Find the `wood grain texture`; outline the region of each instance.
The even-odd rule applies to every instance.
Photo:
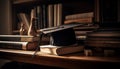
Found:
[[[95,69],[104,68],[104,66],[108,68],[110,67],[114,67],[114,68],[119,66],[120,62],[120,58],[118,57],[94,57],[90,56],[92,57],[84,56],[80,55],[80,53],[76,54],[72,54],[63,56],[59,56],[51,55],[45,53],[37,52],[37,55],[36,53],[35,57],[32,58],[34,51],[26,51],[16,50],[12,50],[0,49],[0,56],[1,54],[0,58],[8,59],[11,60],[21,62],[36,64],[50,66],[60,67],[62,68],[77,69],[81,68],[82,69],[94,68]]]

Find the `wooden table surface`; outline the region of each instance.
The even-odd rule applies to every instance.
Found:
[[[12,61],[22,62],[36,64],[50,66],[52,66],[64,68],[77,69],[81,68],[82,69],[86,69],[90,68],[88,69],[95,68],[93,69],[97,68],[95,69],[101,68],[99,69],[106,67],[110,67],[108,68],[114,67],[112,68],[119,67],[120,63],[120,57],[104,57],[88,56],[84,56],[79,53],[66,55],[62,56],[52,55],[45,53],[39,52],[38,51],[34,57],[33,58],[34,51],[30,51],[16,50],[4,49],[0,49],[0,58],[5,59],[14,60]]]

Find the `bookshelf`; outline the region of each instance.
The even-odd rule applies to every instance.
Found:
[[[101,24],[107,22],[114,23],[119,22],[119,18],[117,14],[120,14],[118,13],[119,9],[119,4],[117,0],[116,1],[108,0],[79,0],[81,1],[76,0],[72,1],[74,0],[68,1],[70,0],[56,0],[58,1],[52,0],[23,0],[25,1],[17,0],[10,0],[9,4],[10,6],[8,10],[10,10],[9,13],[9,26],[7,31],[11,32],[8,34],[19,34],[19,31],[21,27],[21,23],[25,23],[26,24],[25,29],[28,29],[30,21],[32,16],[31,15],[31,11],[33,10],[35,11],[34,15],[36,18],[37,19],[35,25],[37,29],[38,30],[42,28],[57,26],[64,24],[65,24],[65,20],[67,17],[68,16],[72,16],[68,18],[74,22],[77,21],[81,20],[77,18],[79,17],[79,15],[82,15],[82,19],[90,19],[90,21],[88,25],[81,27],[74,28],[74,29],[76,32],[76,36],[80,37],[85,35],[89,32],[91,32],[99,28],[99,25],[103,25]],[[89,18],[84,17],[89,15],[83,15],[89,13],[93,12],[92,13]],[[78,19],[79,20],[72,20],[74,19]],[[85,37],[81,38],[84,39]],[[83,23],[83,22],[79,22],[81,23]],[[84,21],[86,20],[82,20]],[[6,26],[8,26],[7,24]],[[96,23],[98,24],[95,24]]]
[[[13,17],[12,22],[13,20],[13,34],[18,34],[18,30],[20,29],[20,21],[21,21],[18,16],[18,14],[23,13],[30,19],[31,15],[30,17],[31,10],[32,8],[36,8],[36,7],[40,8],[38,10],[41,12],[41,9],[43,13],[41,14],[42,13],[39,14],[42,19],[38,19],[40,20],[38,22],[42,21],[42,24],[46,26],[41,28],[44,28],[54,26],[60,25],[64,24],[65,18],[67,15],[78,14],[82,13],[93,12],[93,14],[95,10],[94,7],[95,1],[93,0],[90,1],[88,0],[76,1],[78,0],[72,1],[64,0],[66,1],[60,0],[56,1],[52,0],[51,1],[47,0],[27,0],[23,1],[19,0],[13,0],[12,4],[12,8],[13,14],[12,12]],[[47,9],[45,10],[41,7],[45,7],[43,6],[48,6],[46,7]],[[55,9],[56,5],[58,8],[56,8],[58,10],[55,10]],[[55,21],[57,21],[58,24],[56,24],[55,25]],[[57,14],[53,13],[57,11]],[[93,18],[91,22],[94,21]],[[40,26],[42,25],[38,25],[36,26]],[[93,17],[94,19],[94,14]],[[52,10],[53,8],[54,10]],[[52,23],[54,24],[51,24]]]
[[[20,25],[21,23],[21,19],[19,18],[23,18],[23,22],[26,22],[27,19],[29,24],[30,22],[31,14],[31,10],[34,9],[36,11],[35,16],[37,19],[36,27],[38,30],[42,28],[52,27],[73,22],[80,23],[84,23],[88,24],[88,25],[81,27],[74,28],[74,29],[76,33],[76,38],[79,40],[84,40],[87,33],[90,32],[94,31],[99,28],[99,24],[108,22],[113,23],[111,22],[115,23],[119,22],[119,18],[117,14],[119,14],[118,11],[119,11],[117,7],[118,7],[118,1],[106,0],[79,0],[81,1],[75,0],[70,0],[72,1],[66,0],[56,0],[58,1],[52,0],[23,0],[25,1],[17,0],[13,0],[12,4],[12,8],[13,14],[12,12],[13,17],[12,22],[13,22],[12,27],[13,25],[12,30],[13,30],[12,34],[19,34]],[[19,17],[21,16],[18,17],[19,13],[20,15],[22,12],[23,16]],[[25,18],[22,17],[26,16],[25,17]],[[91,14],[88,14],[89,13]],[[82,32],[84,33],[81,33]]]
[[[41,17],[36,19],[40,19],[36,21],[41,22],[43,23],[36,24],[38,30],[42,28],[51,27],[60,25],[64,24],[65,18],[67,16],[76,14],[81,14],[91,12],[93,12],[92,21],[89,22],[89,24],[82,27],[80,27],[74,28],[74,29],[78,35],[79,36],[80,34],[80,40],[85,40],[86,37],[81,37],[81,35],[85,35],[89,32],[91,32],[99,28],[99,25],[102,25],[104,23],[105,25],[109,23],[111,24],[109,28],[111,28],[113,25],[110,23],[116,23],[120,21],[119,12],[119,6],[120,1],[116,0],[115,1],[111,0],[56,0],[58,1],[54,0],[9,0],[9,3],[6,3],[9,11],[2,14],[9,13],[8,16],[9,16],[8,21],[10,21],[11,22],[7,22],[4,26],[4,24],[0,25],[0,27],[3,26],[7,27],[8,29],[4,30],[7,31],[5,32],[4,31],[0,32],[2,34],[10,34],[19,34],[20,24],[21,20],[22,22],[22,18],[23,17],[26,17],[24,18],[23,19],[25,19],[24,22],[28,22],[26,21],[28,17],[28,21],[29,19],[28,23],[30,23],[31,15],[31,10],[38,8],[36,9],[40,11],[38,11],[36,16]],[[105,56],[105,60],[103,60],[104,58],[104,57],[97,61],[101,61],[114,62],[111,58],[110,61],[107,56],[106,58]],[[75,61],[75,64],[78,60],[79,59],[81,59],[79,56],[78,58],[72,61]],[[83,57],[82,59],[86,59],[85,61],[88,60],[89,57]],[[57,23],[58,20],[60,23],[56,25],[53,23]],[[65,59],[70,60],[69,62],[71,62],[71,59],[66,59],[69,57],[65,57]],[[93,59],[90,59],[90,61],[94,61],[96,62],[93,57]],[[68,66],[68,67],[73,64],[70,64],[70,65],[65,62]],[[66,61],[63,57],[59,57],[62,58],[63,58],[63,61]],[[56,58],[52,58],[57,60],[54,61],[59,61]],[[119,62],[116,58],[114,60]],[[19,59],[20,54],[18,57],[15,57]],[[47,65],[50,64],[49,60]],[[62,61],[63,65],[60,66],[62,66],[65,64]],[[78,17],[80,16],[76,15],[75,18],[78,16]],[[43,13],[38,13],[41,11]],[[22,17],[21,16],[20,15],[22,12]],[[12,55],[14,56],[14,53],[10,55]],[[29,62],[31,63],[31,61],[26,61]],[[21,60],[17,60],[15,61],[19,61]],[[45,63],[41,63],[39,64],[43,64]],[[74,18],[74,16],[73,15],[73,20]],[[43,57],[40,58],[44,58],[44,55]],[[84,63],[84,61],[83,60],[82,62]],[[33,62],[36,64],[38,63]],[[1,11],[4,12],[4,11],[5,10]],[[0,18],[2,18],[1,15]],[[35,57],[38,58],[38,57],[39,56]],[[80,63],[79,62],[78,67]],[[57,10],[52,10],[55,9]],[[12,59],[15,60],[14,58]],[[81,60],[78,61],[80,61],[81,63]],[[8,0],[4,0],[6,1]],[[118,1],[119,3],[117,3]],[[55,7],[59,7],[57,8]],[[4,29],[3,27],[2,29]],[[46,38],[45,40],[47,40]],[[26,50],[25,52],[27,52]],[[52,56],[51,54],[50,56]],[[56,56],[58,57],[60,56]],[[58,64],[57,66],[59,66]],[[1,5],[3,4],[0,4]],[[46,9],[47,8],[49,9]],[[57,11],[59,12],[56,12]],[[57,18],[59,19],[56,19]],[[51,24],[52,23],[54,24]],[[73,57],[74,59],[74,56]],[[93,66],[94,68],[94,65]]]
[[[20,13],[24,13],[27,14],[30,19],[30,17],[31,9],[36,6],[40,6],[40,7],[44,5],[47,5],[47,7],[50,5],[61,3],[62,4],[62,8],[61,12],[62,12],[60,15],[62,19],[61,19],[62,24],[64,24],[65,18],[67,15],[80,14],[80,13],[93,12],[93,20],[92,20],[93,22],[91,23],[99,22],[97,23],[101,22],[99,23],[110,22],[119,22],[119,19],[120,21],[118,14],[119,16],[119,2],[118,0],[114,1],[110,0],[104,0],[106,1],[102,0],[80,0],[82,1],[74,0],[75,1],[71,0],[72,1],[66,0],[56,0],[58,1],[52,0],[23,0],[25,1],[17,0],[10,0],[11,2],[10,1],[9,9],[7,9],[12,11],[9,11],[10,15],[9,13],[10,18],[9,16],[9,21],[12,23],[10,29],[7,31],[11,32],[8,34],[18,34],[18,31],[20,27],[19,24],[21,23],[19,23],[20,21],[18,17],[19,12]],[[48,15],[45,21],[46,21],[50,20],[47,18],[49,18]],[[53,18],[54,19],[50,19],[51,20],[55,19]],[[77,19],[76,21],[78,21]],[[48,25],[48,22],[47,23]]]

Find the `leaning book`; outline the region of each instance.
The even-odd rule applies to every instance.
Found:
[[[63,55],[77,52],[83,52],[84,50],[84,46],[75,45],[65,46],[59,46],[47,45],[44,45],[40,46],[40,51],[46,53],[53,55]]]
[[[0,49],[10,49],[23,50],[35,50],[38,46],[38,42],[24,42],[10,41],[0,41]]]
[[[38,36],[34,36],[22,35],[0,35],[0,41],[22,41],[20,42],[24,41],[22,42],[28,42],[39,41],[39,37]]]

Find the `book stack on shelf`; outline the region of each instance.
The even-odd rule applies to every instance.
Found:
[[[78,40],[78,43],[80,41],[81,43],[81,40],[85,40],[86,39],[86,35],[88,32],[92,32],[98,28],[98,26],[94,24],[94,18],[93,20],[94,16],[94,12],[86,12],[84,13],[80,13],[68,15],[65,16],[65,19],[64,24],[75,23],[85,24],[85,25],[78,27],[74,28],[77,40]]]
[[[90,25],[87,24],[81,27],[78,27],[74,28],[77,40],[78,39],[84,39],[82,40],[86,39],[86,34],[90,32],[96,31],[99,27],[97,24],[88,24]]]
[[[87,40],[86,38],[85,43],[86,51],[88,51],[88,49],[91,53],[91,55],[107,56],[120,56],[120,24],[116,22],[115,23],[105,22],[103,23],[101,23],[99,24],[100,28],[93,32],[88,33],[87,36]],[[88,53],[87,55],[89,55]]]
[[[114,31],[109,30],[111,31],[107,30],[102,31],[104,30],[98,30],[98,31],[90,33],[87,34],[87,38],[85,42],[86,51],[89,51],[87,50],[91,51],[91,54],[86,53],[88,54],[86,55],[94,55],[97,56],[95,55],[102,56],[120,56],[119,53],[120,55],[120,32],[118,31],[112,30]]]
[[[23,50],[35,50],[38,46],[39,37],[35,36],[37,37],[32,36],[22,35],[0,35],[0,48],[3,49],[10,49]]]

